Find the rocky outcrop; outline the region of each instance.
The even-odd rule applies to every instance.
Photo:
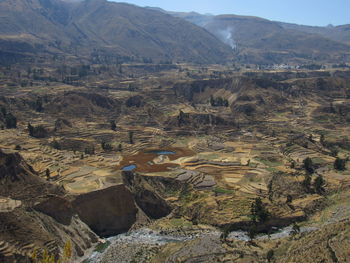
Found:
[[[198,80],[190,82],[180,83],[175,84],[173,88],[174,92],[177,97],[182,97],[186,99],[191,102],[197,102],[201,99],[198,98],[201,93],[205,93],[207,89],[215,89],[219,88],[228,89],[232,88],[232,86],[233,80],[229,78],[225,79],[218,79],[202,80]]]
[[[171,212],[171,208],[169,204],[165,201],[157,191],[151,184],[147,182],[147,177],[142,176],[132,172],[123,172],[123,180],[125,184],[130,190],[133,194],[136,202],[138,206],[142,209],[145,214],[151,218],[156,219],[166,216]]]
[[[59,131],[68,130],[72,128],[72,124],[71,122],[67,120],[62,118],[58,118],[55,122],[55,126],[54,130],[55,132]]]
[[[137,96],[133,96],[127,99],[126,103],[125,103],[127,107],[136,107],[138,108],[144,105],[144,98],[142,96],[136,95]]]
[[[336,223],[327,225],[318,230],[313,232],[298,239],[293,240],[289,243],[288,248],[283,254],[276,258],[275,262],[315,262],[315,258],[319,262],[349,262],[350,252],[349,248],[350,242],[350,219],[346,219]]]
[[[135,222],[138,211],[131,193],[124,185],[118,185],[109,188],[77,196],[72,203],[74,209],[78,214],[79,216],[93,231],[101,236],[110,236],[119,234],[128,231]]]
[[[35,205],[33,208],[37,211],[47,215],[51,217],[57,221],[59,223],[65,225],[70,225],[72,220],[72,218],[75,214],[75,212],[72,207],[71,203],[67,200],[61,197],[57,196],[53,196],[44,201],[40,203]]]
[[[1,262],[10,262],[14,260],[18,262],[27,262],[34,248],[39,248],[39,254],[45,247],[52,254],[57,255],[61,253],[65,243],[69,240],[73,243],[73,256],[82,256],[86,250],[99,240],[97,234],[104,237],[115,235],[128,231],[135,223],[139,223],[143,220],[156,219],[166,216],[171,212],[171,208],[156,189],[165,190],[168,181],[154,183],[147,177],[131,173],[124,174],[125,185],[117,185],[101,190],[75,196],[68,195],[63,188],[52,184],[39,177],[35,171],[26,163],[18,153],[7,153],[0,150],[0,200],[8,202],[0,212],[0,256]]]
[[[177,126],[181,127],[182,126],[189,126],[198,127],[209,126],[224,125],[228,125],[231,123],[230,122],[218,116],[216,116],[212,114],[203,114],[185,113],[181,111],[177,118]]]
[[[120,103],[116,100],[110,98],[102,93],[98,93],[76,92],[71,91],[51,98],[48,98],[48,102],[51,106],[47,108],[47,113],[57,115],[55,114],[60,113],[65,116],[84,117],[89,116],[92,114],[97,115],[102,114],[106,114],[106,112],[110,112],[118,116],[120,112]]]
[[[40,254],[45,247],[51,253],[55,255],[60,255],[65,243],[70,240],[72,244],[73,257],[82,256],[85,250],[91,247],[93,243],[97,242],[98,238],[82,220],[77,215],[63,189],[40,178],[36,173],[22,158],[18,153],[5,152],[0,149],[0,199],[7,201],[11,199],[13,204],[12,209],[0,210],[0,261],[3,262],[29,262],[29,258],[34,249],[38,248]]]
[[[49,183],[38,176],[31,166],[26,163],[18,153],[0,151],[0,196],[9,197],[16,200],[23,200],[24,204],[30,205],[40,200],[47,195],[64,195],[64,190],[57,186]]]

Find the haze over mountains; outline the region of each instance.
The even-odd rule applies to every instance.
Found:
[[[2,53],[26,54],[35,52],[58,53],[66,53],[91,59],[98,57],[107,60],[141,60],[145,58],[159,61],[164,60],[189,61],[203,63],[220,63],[232,54],[230,48],[203,29],[181,19],[162,13],[126,4],[113,3],[102,0],[89,0],[78,3],[56,0],[5,0],[0,2],[1,46]]]
[[[210,16],[193,13],[181,13],[169,12],[156,8],[143,8],[132,5],[101,0],[1,0],[0,5],[0,61],[8,63],[14,61],[41,56],[63,55],[88,61],[110,63],[131,61],[148,62],[165,62],[226,63],[232,60],[243,63],[260,64],[290,63],[303,64],[318,62],[340,63],[350,61],[350,29],[349,25],[330,28],[302,26],[270,21],[262,18],[231,15]]]
[[[349,25],[341,26],[332,28],[320,27],[313,27],[276,22],[257,17],[230,15],[221,15],[217,16],[203,15],[195,13],[182,13],[170,12],[175,16],[179,17],[205,28],[225,43],[236,49],[236,60],[246,63],[255,63],[259,64],[270,63],[307,63],[311,61],[347,61],[350,57],[350,34]]]

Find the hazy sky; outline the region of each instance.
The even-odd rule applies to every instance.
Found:
[[[125,0],[120,2],[126,2],[142,6],[148,6],[159,7],[171,11],[195,11],[200,13],[225,14],[252,15],[274,20],[309,25],[319,25],[324,26],[330,24],[336,25],[345,24],[350,24],[350,0]]]

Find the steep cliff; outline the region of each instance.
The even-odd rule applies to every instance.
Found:
[[[146,215],[153,219],[158,219],[166,216],[171,213],[171,208],[169,204],[164,200],[158,192],[156,188],[151,185],[147,180],[147,177],[131,172],[123,172],[123,179],[124,183],[130,190],[133,194],[135,199],[136,204],[141,208]]]
[[[116,185],[102,190],[80,195],[76,197],[72,204],[75,210],[83,221],[88,224],[93,231],[101,236],[107,236],[116,235],[125,232],[127,232],[136,221],[137,217],[138,209],[135,204],[134,199],[130,191],[123,185]]]
[[[33,169],[27,164],[23,160],[19,154],[7,152],[0,150],[0,249],[0,262],[13,262],[14,259],[18,262],[28,262],[30,255],[35,248],[39,248],[39,254],[45,247],[52,253],[59,256],[65,243],[70,240],[72,244],[72,251],[74,257],[83,255],[85,250],[91,247],[93,243],[97,242],[98,238],[85,223],[81,221],[74,211],[62,188],[49,183],[39,177]]]
[[[27,164],[18,153],[0,151],[0,262],[29,262],[29,258],[34,249],[38,248],[40,253],[46,248],[51,253],[58,256],[69,239],[72,243],[74,257],[82,256],[85,250],[89,248],[98,241],[98,236],[105,237],[119,234],[128,231],[136,224],[142,224],[150,219],[156,219],[167,215],[171,212],[171,208],[154,187],[145,177],[132,173],[124,175],[125,185],[121,184],[104,189],[84,194],[72,196],[65,192],[63,188],[50,183],[39,177],[32,167]]]

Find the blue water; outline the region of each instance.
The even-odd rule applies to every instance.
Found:
[[[157,150],[153,150],[146,153],[153,153],[159,155],[172,155],[177,153],[171,151]]]
[[[131,165],[129,165],[122,168],[123,171],[132,171],[137,168],[137,166],[133,164]]]

